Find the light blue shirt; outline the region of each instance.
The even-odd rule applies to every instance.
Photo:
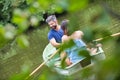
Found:
[[[75,63],[85,58],[84,56],[79,55],[80,50],[84,50],[82,49],[86,50],[86,44],[80,39],[76,39],[78,40],[74,40],[75,44],[74,46],[66,50],[65,51],[70,59],[71,62],[74,63]]]

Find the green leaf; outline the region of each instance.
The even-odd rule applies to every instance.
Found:
[[[0,48],[4,46],[5,46],[8,41],[5,37],[6,32],[5,31],[5,27],[2,25],[0,25]]]
[[[55,2],[54,7],[56,12],[61,13],[64,11],[68,10],[69,6],[67,5],[69,5],[68,0],[59,0]]]
[[[65,61],[66,59],[66,57],[64,57],[61,62],[61,68],[63,68],[64,69],[67,65]]]
[[[5,33],[5,29],[2,24],[1,26],[0,24],[0,36],[3,36]]]
[[[63,12],[63,8],[61,6],[57,5],[55,7],[55,11],[59,13]]]
[[[60,47],[60,52],[64,50],[73,46],[74,45],[76,44],[74,42],[71,38],[71,40],[64,42]]]
[[[16,28],[11,24],[6,24],[5,27],[5,31],[4,36],[6,39],[10,39],[9,40],[14,38],[16,34]]]
[[[90,0],[69,0],[69,11],[72,12],[77,11],[84,8],[88,5],[88,1]]]
[[[82,49],[79,51],[79,55],[82,56],[86,57],[86,58],[90,59],[91,57],[88,50],[80,48]]]
[[[18,25],[19,29],[19,30],[24,31],[29,27],[28,19],[29,15],[30,15],[28,11],[25,10],[23,11],[19,9],[15,9],[13,15],[12,22]]]
[[[38,17],[32,16],[30,20],[31,25],[33,26],[37,26],[39,22],[40,21],[36,18]]]
[[[90,42],[93,40],[94,37],[93,34],[94,36],[93,31],[90,27],[86,27],[82,29],[83,33],[84,33],[84,37],[85,41]]]
[[[25,48],[29,46],[29,43],[26,36],[25,35],[21,35],[17,37],[17,41],[18,45],[22,48]]]
[[[33,0],[26,0],[26,1],[28,5],[33,3],[35,1]]]
[[[53,0],[38,0],[38,2],[43,9],[46,10],[48,7],[49,9],[50,3],[51,5]]]

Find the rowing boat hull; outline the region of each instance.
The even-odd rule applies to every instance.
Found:
[[[93,65],[91,64],[94,63],[94,60],[91,60],[86,58],[75,63],[65,68],[64,69],[60,67],[56,67],[55,65],[56,63],[60,63],[60,58],[59,54],[56,54],[52,59],[48,60],[51,55],[56,51],[56,48],[54,47],[49,43],[46,47],[43,52],[43,60],[46,61],[47,61],[46,64],[48,67],[52,68],[52,70],[54,70],[58,73],[62,75],[67,75],[67,76],[71,75],[84,68],[88,66],[89,66]],[[95,59],[102,60],[106,59],[105,58],[105,56],[104,52],[101,47],[100,47],[98,52],[94,55],[92,55]]]

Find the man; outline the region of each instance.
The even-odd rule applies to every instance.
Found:
[[[55,47],[59,47],[62,40],[61,41],[63,34],[64,36],[64,31],[62,30],[60,25],[59,25],[57,20],[55,16],[56,15],[52,15],[48,16],[48,18],[46,20],[46,21],[51,29],[48,34],[48,38],[51,44]]]
[[[57,20],[55,16],[56,15],[51,15],[47,17],[46,21],[51,29],[48,34],[48,39],[51,44],[55,47],[56,47],[56,48],[60,46],[60,44],[62,41],[62,37],[64,37],[64,33],[66,35],[65,31],[66,32],[65,30],[67,30],[62,28],[64,27],[60,27],[66,25],[68,23],[68,22],[66,19],[64,23],[66,23],[66,24],[60,25],[59,25]],[[75,30],[74,35],[76,35],[78,36],[75,36],[75,38],[79,38],[81,38],[83,36],[83,32],[81,31],[76,31]],[[72,34],[71,36],[71,38],[74,38],[73,36]]]

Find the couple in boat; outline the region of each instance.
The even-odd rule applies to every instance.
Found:
[[[59,25],[55,15],[51,15],[47,17],[46,21],[51,29],[50,30],[48,34],[48,39],[51,44],[56,48],[60,48],[58,47],[63,43],[65,43],[69,41],[70,40],[74,40],[72,41],[76,44],[75,45],[71,47],[64,50],[60,55],[61,60],[65,58],[66,58],[65,61],[68,66],[70,66],[72,64],[84,59],[85,57],[79,54],[81,50],[85,50],[88,51],[93,54],[96,53],[97,49],[98,48],[91,49],[87,48],[87,47],[83,40],[82,39],[82,38],[84,34],[83,32],[79,30],[74,32],[70,35],[68,33],[67,26],[69,22],[68,20],[63,20],[60,25]],[[100,44],[96,46],[101,46]]]

